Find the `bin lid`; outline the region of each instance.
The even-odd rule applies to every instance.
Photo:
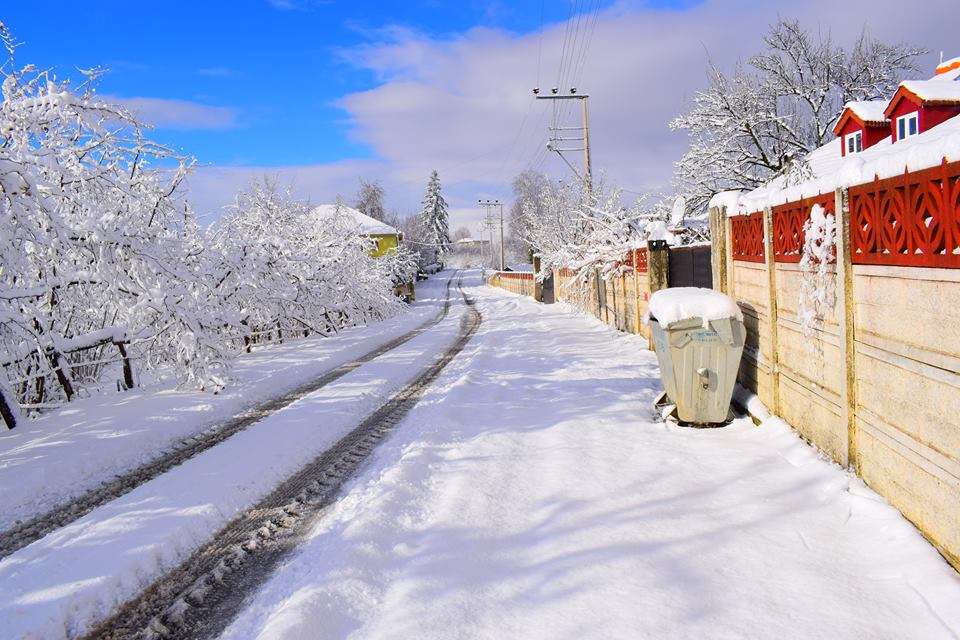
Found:
[[[647,320],[654,319],[663,327],[679,322],[699,318],[706,326],[710,321],[731,318],[742,322],[743,318],[741,310],[734,300],[728,296],[712,289],[689,287],[677,287],[657,291],[651,296],[648,307]]]

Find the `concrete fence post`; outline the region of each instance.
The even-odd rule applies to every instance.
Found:
[[[637,334],[641,334],[642,332],[641,328],[642,322],[640,311],[640,285],[639,272],[637,262],[637,249],[633,249],[633,279],[634,289],[635,329]]]
[[[837,238],[836,254],[837,300],[838,307],[836,313],[840,332],[841,366],[840,389],[842,414],[847,431],[847,447],[845,464],[860,474],[858,449],[856,381],[855,364],[855,308],[853,294],[853,279],[848,192],[843,188],[835,190],[835,203]]]
[[[778,313],[776,279],[776,264],[774,250],[773,227],[773,213],[771,207],[764,207],[763,212],[763,231],[765,264],[767,271],[767,292],[770,345],[771,389],[771,395],[773,402],[771,409],[775,414],[780,415],[781,411],[778,324]]]
[[[647,271],[649,291],[651,296],[657,291],[664,289],[669,287],[669,248],[666,241],[661,240],[647,241],[647,247],[648,269]],[[648,344],[650,349],[654,350],[652,331],[648,337]]]
[[[541,282],[537,280],[537,275],[540,271],[541,261],[539,256],[533,256],[532,263],[534,277],[533,284],[533,297],[535,301],[543,303],[543,286]]]
[[[666,241],[660,240],[647,241],[648,261],[648,276],[649,288],[651,295],[655,292],[669,287],[669,248]]]
[[[726,207],[711,207],[709,211],[709,221],[712,245],[711,250],[711,265],[714,289],[723,293],[728,293],[727,248],[728,241]]]

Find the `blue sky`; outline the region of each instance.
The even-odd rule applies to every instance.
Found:
[[[0,16],[23,43],[18,59],[52,67],[67,75],[76,67],[104,66],[111,70],[99,84],[101,92],[124,97],[134,96],[180,100],[221,107],[222,125],[198,127],[187,123],[160,126],[155,137],[178,146],[207,164],[275,165],[321,163],[346,158],[369,158],[376,152],[350,135],[345,112],[335,104],[342,96],[377,85],[377,75],[344,59],[350,48],[380,39],[384,27],[407,27],[429,37],[444,38],[480,26],[522,33],[539,29],[541,18],[548,23],[567,19],[571,3],[535,0],[507,2],[370,1],[246,0],[234,2],[129,2],[96,0],[78,12],[76,2],[17,2],[0,11]],[[69,21],[69,30],[47,20],[52,14]],[[593,0],[578,5],[593,6]]]
[[[812,30],[829,31],[836,40],[848,43],[865,28],[885,40],[904,40],[932,50],[920,63],[931,74],[938,52],[960,56],[954,29],[960,17],[958,0],[923,0],[923,11],[903,11],[899,0],[630,0],[404,1],[340,0],[128,1],[51,2],[23,0],[0,6],[0,17],[23,43],[17,61],[53,68],[62,76],[75,75],[76,67],[106,66],[112,71],[101,80],[100,90],[133,108],[157,127],[151,137],[196,157],[201,164],[190,179],[188,196],[201,215],[216,216],[240,188],[265,174],[279,179],[315,202],[330,202],[339,194],[351,200],[360,178],[381,180],[387,190],[387,205],[402,214],[416,213],[429,170],[438,169],[457,224],[476,225],[478,198],[510,199],[510,180],[526,166],[559,177],[570,176],[566,165],[543,149],[550,115],[530,94],[533,84],[553,85],[572,31],[593,36],[578,40],[584,65],[570,80],[590,93],[593,166],[612,182],[633,192],[669,190],[674,161],[682,155],[687,140],[666,126],[705,82],[708,59],[725,68],[760,49],[763,31],[780,16],[797,19]],[[587,29],[581,17],[597,7],[595,27]]]

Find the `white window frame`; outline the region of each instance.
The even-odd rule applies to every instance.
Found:
[[[852,133],[846,135],[844,141],[846,153],[848,154],[861,152],[863,149],[863,133],[861,129]]]
[[[896,118],[896,124],[897,140],[899,141],[919,134],[919,111],[915,111]],[[914,133],[910,132],[910,126],[911,120],[914,124]]]

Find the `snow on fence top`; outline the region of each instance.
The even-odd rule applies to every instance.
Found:
[[[725,207],[729,216],[745,215],[762,209],[831,192],[838,188],[865,184],[877,178],[882,179],[900,175],[907,171],[915,171],[936,166],[945,161],[950,162],[960,160],[960,115],[922,133],[895,143],[888,137],[860,153],[841,155],[839,137],[810,153],[805,159],[813,178],[792,185],[787,176],[779,176],[763,186],[749,192],[733,191],[719,193],[711,199],[709,207]]]
[[[313,209],[313,213],[319,218],[332,218],[336,216],[338,206],[341,215],[348,219],[353,221],[362,234],[375,235],[398,235],[399,231],[393,227],[381,221],[368,216],[357,210],[348,206],[341,204],[325,204],[317,206]]]
[[[742,321],[743,317],[739,307],[732,298],[712,289],[689,287],[675,287],[657,291],[650,297],[647,321],[654,320],[664,327],[679,321],[695,318],[702,319],[705,326],[709,321],[732,318]]]

